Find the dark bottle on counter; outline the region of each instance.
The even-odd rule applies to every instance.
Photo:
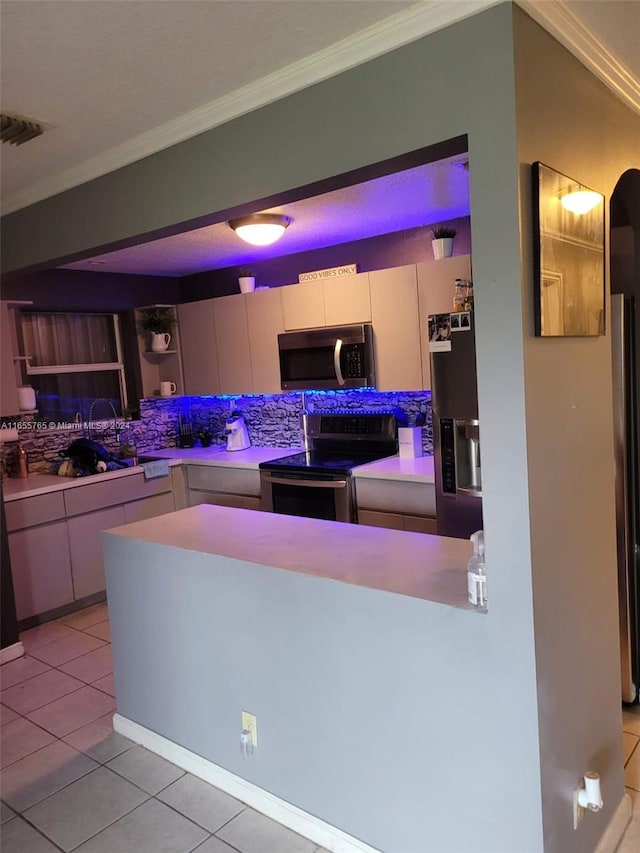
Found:
[[[17,477],[25,480],[28,476],[28,465],[27,452],[21,444],[18,444],[15,452]]]

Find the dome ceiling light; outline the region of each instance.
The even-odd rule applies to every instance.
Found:
[[[262,214],[254,214],[230,220],[228,224],[242,240],[252,245],[261,246],[270,245],[278,240],[292,221],[292,218],[284,215],[266,213]]]

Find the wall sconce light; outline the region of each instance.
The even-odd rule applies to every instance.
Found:
[[[599,193],[581,188],[577,186],[563,193],[560,197],[560,204],[567,210],[575,214],[580,215],[584,214],[595,208],[602,199],[602,197]]]
[[[231,220],[228,223],[238,236],[246,242],[258,246],[270,245],[278,240],[292,221],[292,218],[284,215],[266,213],[262,214],[255,214]]]

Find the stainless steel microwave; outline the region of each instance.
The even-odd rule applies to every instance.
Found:
[[[373,330],[371,324],[353,325],[282,333],[278,335],[281,386],[282,390],[316,390],[375,387],[373,343]]]

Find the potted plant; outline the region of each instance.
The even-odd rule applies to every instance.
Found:
[[[254,270],[248,267],[241,267],[238,271],[238,278],[240,290],[243,293],[253,292],[255,289],[255,274]]]
[[[151,351],[158,352],[166,351],[171,340],[171,336],[175,326],[175,316],[172,309],[167,307],[152,306],[152,307],[140,309],[138,317],[139,328],[143,331],[151,334]]]
[[[200,440],[202,448],[207,448],[211,446],[212,441],[213,437],[213,433],[211,429],[207,428],[202,428],[196,432],[196,437]]]
[[[453,241],[456,235],[456,228],[439,225],[432,228],[432,247],[435,260],[450,257],[453,250]]]

